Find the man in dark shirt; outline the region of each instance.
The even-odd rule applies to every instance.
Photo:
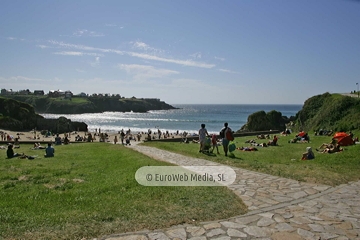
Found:
[[[7,152],[7,157],[9,158],[11,158],[16,157],[21,155],[17,153],[14,153],[13,149],[13,145],[11,143],[8,147]]]

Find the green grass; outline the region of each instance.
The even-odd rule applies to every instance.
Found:
[[[58,97],[60,98],[51,98],[52,101],[56,102],[60,102],[64,104],[85,104],[90,103],[90,102],[87,97],[72,97],[70,101],[70,99],[65,99],[61,97],[62,98]]]
[[[315,183],[326,184],[334,186],[352,181],[356,181],[360,179],[360,166],[359,155],[360,145],[355,145],[344,147],[344,152],[331,154],[317,153],[315,149],[321,146],[322,143],[329,143],[332,137],[324,136],[311,136],[311,143],[287,143],[290,139],[294,138],[295,134],[289,136],[280,136],[278,142],[279,146],[274,146],[265,148],[257,147],[258,151],[254,152],[247,152],[235,150],[234,157],[225,157],[222,147],[219,148],[221,155],[213,154],[203,154],[198,152],[200,145],[192,143],[188,144],[157,142],[149,142],[143,144],[197,158],[201,158],[220,163],[241,168],[283,177],[311,183]],[[300,161],[302,155],[308,146],[312,147],[316,157],[314,160]],[[235,139],[237,147],[248,147],[252,146],[244,141],[256,138],[254,137],[243,137]],[[258,144],[269,140],[256,140]],[[290,160],[295,158],[297,161]]]
[[[30,150],[30,145],[21,145],[21,149],[15,149],[15,152],[23,152],[27,155],[40,155],[35,160],[19,159],[6,159],[6,150],[1,150],[3,155],[0,160],[0,238],[11,239],[80,239],[84,237],[90,238],[108,234],[150,229],[170,227],[175,224],[190,223],[220,219],[242,214],[246,212],[246,207],[238,197],[225,187],[146,187],[138,184],[134,178],[136,170],[143,166],[170,165],[155,160],[122,146],[102,143],[93,143],[89,144],[75,144],[64,146],[56,146],[55,158],[43,158],[44,150]]]

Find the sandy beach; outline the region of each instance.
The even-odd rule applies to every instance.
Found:
[[[54,142],[56,135],[54,136],[51,135],[49,136],[42,135],[40,131],[13,131],[2,129],[0,129],[0,133],[5,134],[5,141],[0,135],[0,146],[9,143],[15,143],[15,138],[19,138],[19,143],[41,143],[41,144],[45,143]],[[88,132],[80,131],[79,132],[73,131],[75,132],[66,133],[58,134],[63,139],[66,135],[70,142],[80,142],[75,140],[77,136],[83,137],[87,137],[89,133],[93,136],[93,142],[100,142],[100,138],[98,133],[92,132]],[[115,135],[117,138],[117,144],[121,144],[120,135],[119,133],[106,132],[107,136],[104,142],[114,143]],[[144,141],[148,134],[141,134],[140,141]],[[170,134],[170,138],[181,138],[181,136],[171,135]],[[150,135],[158,139],[158,134],[154,133]],[[132,136],[138,141],[136,132]],[[11,138],[11,141],[8,141],[6,138],[8,134]],[[86,141],[80,141],[83,142],[88,142]],[[130,141],[135,141],[134,139]],[[163,140],[163,135],[162,138]]]

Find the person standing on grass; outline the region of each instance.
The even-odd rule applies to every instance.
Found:
[[[205,127],[205,124],[201,124],[201,129],[199,131],[199,138],[200,148],[199,152],[205,151],[204,150],[204,148],[206,140],[206,136],[210,136],[209,135]]]
[[[220,154],[217,143],[217,139],[216,134],[212,134],[212,147],[213,147],[211,152],[213,152],[216,146],[217,154]]]
[[[230,127],[228,127],[228,123],[226,121],[224,124],[224,128],[222,128],[220,132],[220,136],[222,139],[222,143],[225,154],[225,156],[227,156],[229,143],[231,141],[234,139],[233,136],[232,131]]]

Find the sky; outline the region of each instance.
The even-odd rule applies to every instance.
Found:
[[[9,0],[0,0],[0,88],[19,90],[25,89],[36,90],[70,90],[75,94],[82,92],[119,94],[124,97],[157,98],[171,104],[302,104],[306,99],[325,92],[342,93],[356,90],[360,81],[360,1],[350,0],[188,0],[135,0],[127,1],[117,0],[87,1]]]

